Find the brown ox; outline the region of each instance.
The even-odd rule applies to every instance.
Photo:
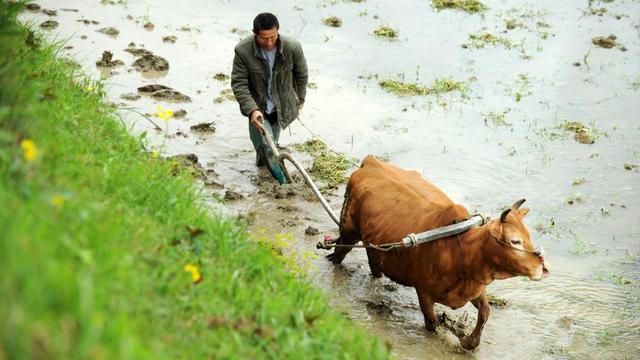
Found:
[[[383,274],[402,285],[415,287],[427,329],[433,331],[439,323],[434,313],[434,303],[440,303],[455,309],[463,306],[470,301],[478,310],[477,324],[472,333],[460,341],[465,349],[473,349],[479,345],[482,329],[490,313],[485,286],[497,279],[504,279],[516,276],[527,276],[533,280],[540,280],[548,275],[548,266],[542,257],[535,253],[528,230],[522,220],[530,209],[518,209],[524,200],[520,200],[503,212],[500,218],[456,236],[441,239],[410,248],[401,248],[384,252],[367,247],[367,252],[370,268],[374,276],[379,277]],[[350,177],[340,218],[340,236],[336,243],[352,245],[362,240],[364,244],[382,244],[401,241],[405,236],[448,225],[469,218],[469,212],[462,206],[454,203],[438,188],[424,179],[416,171],[408,171],[380,161],[372,156],[368,156]],[[328,257],[336,264],[341,263],[351,248],[337,248]]]

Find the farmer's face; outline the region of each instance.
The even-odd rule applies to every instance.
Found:
[[[256,40],[259,46],[263,49],[267,51],[273,50],[276,46],[276,42],[278,38],[278,29],[274,27],[274,28],[267,30],[261,30],[255,34]]]

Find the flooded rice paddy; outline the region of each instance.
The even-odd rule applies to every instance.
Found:
[[[149,147],[165,156],[195,154],[204,172],[203,189],[213,207],[248,218],[254,236],[269,238],[286,233],[290,252],[307,260],[313,283],[331,295],[333,303],[361,325],[390,343],[397,358],[630,359],[640,357],[640,34],[640,2],[632,0],[596,1],[484,1],[489,9],[479,14],[450,9],[436,11],[429,1],[349,1],[345,0],[287,1],[110,1],[40,0],[20,17],[64,45],[60,55],[76,62],[97,81],[102,78],[108,99],[121,107],[120,114],[135,134],[147,133]],[[335,150],[358,160],[371,153],[400,166],[415,169],[472,212],[494,214],[523,197],[532,211],[527,219],[535,245],[544,245],[552,269],[550,277],[538,283],[519,278],[494,282],[488,289],[494,304],[478,350],[469,354],[460,348],[455,329],[471,332],[477,311],[469,305],[455,311],[441,306],[436,311],[445,324],[435,333],[426,332],[414,290],[371,276],[364,251],[353,250],[341,266],[333,267],[314,246],[326,234],[337,235],[337,228],[303,183],[279,188],[264,170],[256,169],[247,127],[229,90],[233,46],[249,33],[254,15],[266,10],[279,16],[282,34],[301,41],[309,64],[310,84],[301,120],[283,132],[280,144],[292,148],[317,134]],[[463,85],[451,91],[424,91],[414,96],[380,84],[398,84],[411,89],[434,89],[445,80]],[[344,186],[327,196],[335,212],[340,211]],[[378,29],[393,29],[394,37],[380,37],[373,33]],[[309,155],[294,151],[293,156],[310,164]],[[161,116],[167,109],[179,114],[164,121]],[[165,85],[145,92],[136,89],[150,85]],[[226,198],[226,208],[217,201]]]

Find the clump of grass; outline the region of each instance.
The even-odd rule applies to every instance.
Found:
[[[481,2],[476,0],[432,0],[432,5],[435,9],[439,10],[448,9],[455,9],[462,10],[469,13],[474,13],[483,12],[489,8]]]
[[[487,45],[491,45],[495,46],[497,45],[501,45],[508,49],[512,49],[513,45],[511,41],[505,38],[494,35],[488,32],[482,32],[474,34],[469,34],[469,38],[471,39],[471,43],[467,44],[463,44],[462,48],[467,48],[471,47],[476,48],[483,48]]]
[[[342,20],[339,18],[335,16],[331,16],[322,20],[323,24],[328,26],[335,27],[341,27],[342,23]]]
[[[398,34],[396,30],[390,27],[385,26],[381,26],[375,30],[373,31],[374,35],[380,38],[393,39],[397,38]]]
[[[296,150],[309,153],[314,159],[311,167],[307,169],[310,175],[316,179],[323,181],[325,185],[322,190],[331,190],[335,189],[341,184],[345,184],[348,180],[346,173],[351,164],[348,158],[342,154],[333,153],[320,139],[311,139],[302,144],[294,145]]]
[[[397,80],[387,79],[379,81],[379,85],[385,90],[400,96],[413,96],[424,95],[439,94],[454,91],[458,91],[464,94],[469,90],[463,82],[455,81],[448,79],[436,79],[433,85],[429,87],[419,85],[412,83],[405,83]]]
[[[488,125],[489,120],[490,121],[494,124],[498,126],[511,126],[512,124],[506,121],[506,114],[510,112],[511,108],[509,108],[504,111],[500,112],[492,111],[484,113],[483,113],[485,125]]]

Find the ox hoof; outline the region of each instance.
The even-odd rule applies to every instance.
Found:
[[[476,348],[479,345],[480,341],[480,337],[474,337],[468,336],[461,339],[461,345],[464,349],[468,350],[472,350]]]

